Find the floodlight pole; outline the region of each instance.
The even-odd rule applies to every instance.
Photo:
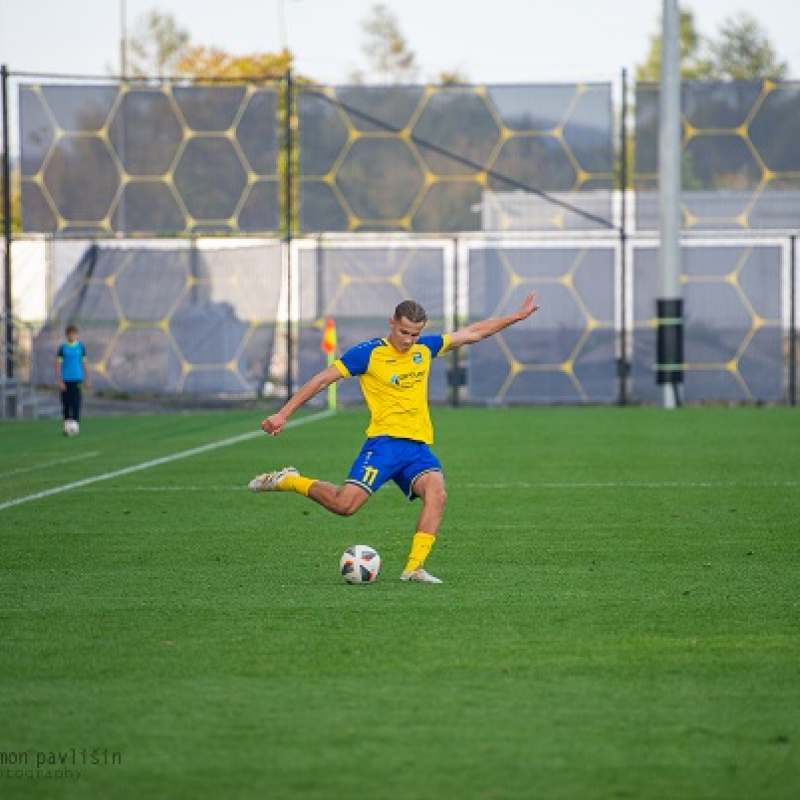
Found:
[[[681,286],[680,217],[681,183],[681,101],[680,68],[680,20],[677,0],[663,0],[662,56],[660,90],[659,185],[660,203],[659,293],[656,303],[657,329],[656,381],[662,388],[662,408],[671,409],[681,405],[681,393],[683,381],[683,304]]]
[[[5,370],[5,379],[10,382],[14,379],[14,341],[11,257],[12,226],[11,213],[10,149],[9,126],[8,79],[9,73],[6,65],[1,65],[0,72],[2,107],[2,180],[3,198],[4,272],[4,294],[3,309],[5,321],[5,343],[6,347]],[[12,392],[6,399],[7,405],[5,412],[8,417],[16,417],[16,400]]]

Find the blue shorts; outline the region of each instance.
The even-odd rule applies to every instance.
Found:
[[[346,479],[346,483],[357,485],[371,494],[391,479],[410,500],[414,499],[412,488],[415,480],[428,472],[442,471],[441,464],[428,445],[421,442],[384,436],[380,436],[366,440]]]

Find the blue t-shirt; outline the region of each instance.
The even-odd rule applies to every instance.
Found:
[[[86,351],[84,346],[79,340],[72,343],[68,342],[62,343],[58,351],[57,358],[61,363],[61,376],[63,381],[84,381],[84,374],[83,361],[86,356]]]

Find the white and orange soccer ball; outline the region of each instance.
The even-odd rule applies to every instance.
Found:
[[[350,584],[365,584],[374,583],[380,574],[381,566],[381,558],[375,549],[367,545],[355,545],[346,549],[341,558],[340,565],[340,572],[346,582]]]

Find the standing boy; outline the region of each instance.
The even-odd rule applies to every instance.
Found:
[[[81,386],[84,382],[88,388],[90,380],[85,347],[78,339],[78,327],[70,323],[65,329],[66,341],[61,344],[57,353],[55,371],[56,382],[61,393],[61,399],[63,414],[63,431],[66,435],[69,431],[68,421],[75,421],[74,434],[78,434],[81,408]]]
[[[346,516],[356,513],[379,487],[391,479],[411,501],[419,497],[422,504],[407,564],[400,577],[404,581],[442,583],[422,567],[436,539],[446,500],[445,485],[441,464],[430,448],[433,438],[427,393],[431,361],[452,349],[475,343],[527,318],[538,309],[535,293],[531,293],[516,313],[507,316],[476,322],[450,334],[421,335],[428,319],[425,310],[418,302],[407,300],[399,304],[389,322],[389,335],[362,343],[348,350],[342,357],[310,379],[279,411],[262,422],[262,430],[275,436],[283,430],[292,413],[331,384],[343,378],[358,377],[370,412],[367,438],[342,487],[301,475],[293,466],[256,476],[249,484],[250,491],[291,491],[306,496],[333,513]]]

